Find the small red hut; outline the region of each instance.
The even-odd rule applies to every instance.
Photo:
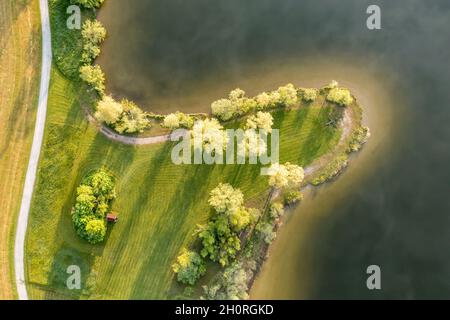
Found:
[[[118,221],[118,217],[115,213],[111,212],[112,213],[108,213],[106,217],[108,223],[109,222],[116,223]]]

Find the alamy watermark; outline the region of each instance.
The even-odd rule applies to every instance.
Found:
[[[381,268],[377,265],[371,265],[367,267],[366,273],[371,276],[367,277],[366,285],[369,290],[381,290]]]
[[[67,278],[66,283],[66,285],[69,290],[80,290],[81,288],[81,270],[79,266],[75,265],[70,265],[67,269],[67,274],[71,275]]]
[[[191,131],[183,129],[175,130],[171,135],[171,141],[178,142],[172,149],[171,158],[173,163],[177,165],[204,164],[212,165],[215,164],[225,164],[230,165],[239,164],[249,164],[267,166],[279,163],[279,151],[280,137],[278,129],[272,129],[270,133],[263,129],[258,130],[254,129],[206,129],[202,126],[203,122],[199,120]],[[268,175],[268,168],[262,168],[261,174]]]
[[[66,12],[69,16],[66,22],[66,25],[69,30],[80,30],[81,28],[81,10],[79,6],[75,5],[71,5],[67,8]]]
[[[370,15],[369,16],[366,21],[366,25],[369,30],[379,30],[382,28],[381,25],[381,8],[377,5],[371,5],[367,8],[366,13]]]

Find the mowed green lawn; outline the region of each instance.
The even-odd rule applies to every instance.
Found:
[[[135,147],[122,145],[109,141],[88,124],[77,97],[83,90],[76,84],[63,78],[57,71],[53,71],[49,101],[49,112],[44,146],[30,219],[27,242],[27,269],[29,293],[32,299],[72,298],[109,299],[163,299],[173,297],[175,285],[171,265],[182,247],[190,245],[193,239],[192,234],[198,224],[206,221],[210,213],[207,201],[209,191],[222,181],[242,189],[247,199],[255,199],[267,190],[267,177],[260,176],[260,167],[253,165],[191,165],[175,166],[170,159],[172,143]],[[110,227],[107,239],[103,245],[93,246],[79,239],[73,230],[70,213],[74,200],[74,193],[82,178],[88,171],[105,166],[114,173],[117,179],[117,199],[113,204],[113,210],[119,212],[120,220],[116,225]],[[341,131],[324,126],[326,112],[320,112],[321,98],[317,104],[286,112],[280,111],[274,112],[275,128],[280,128],[281,144],[281,162],[289,161],[305,166],[337,144]],[[67,276],[66,270],[69,265],[80,265],[82,272],[83,290],[70,292],[65,286]]]

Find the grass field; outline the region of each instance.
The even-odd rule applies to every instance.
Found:
[[[170,267],[182,247],[191,243],[193,232],[197,224],[206,221],[210,212],[207,203],[207,196],[210,190],[220,182],[227,182],[242,189],[247,199],[255,198],[267,190],[267,177],[260,176],[260,166],[248,165],[209,166],[205,165],[176,166],[171,163],[171,143],[140,147],[124,146],[109,141],[97,132],[85,119],[78,97],[83,90],[77,83],[66,79],[54,68],[52,75],[46,134],[29,224],[27,243],[27,272],[30,297],[36,299],[70,298],[77,299],[164,299],[174,295],[173,274]],[[74,202],[74,192],[85,173],[104,165],[116,175],[118,196],[112,208],[120,214],[120,222],[109,229],[105,245],[92,246],[79,239],[74,232],[70,216],[71,207]],[[315,158],[331,149],[339,141],[340,131],[324,126],[325,111],[321,113],[319,104],[286,112],[278,111],[274,113],[275,127],[281,129],[281,162],[289,161],[306,166]],[[79,265],[82,270],[83,291],[70,291],[65,289],[66,269],[71,264]]]
[[[38,1],[32,0],[1,0],[0,5],[0,143],[0,201],[1,205],[0,214],[0,299],[11,299],[15,297],[12,260],[13,252],[14,228],[20,203],[22,189],[28,160],[34,125],[40,70],[40,25]]]

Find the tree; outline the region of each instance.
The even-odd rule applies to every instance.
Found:
[[[340,85],[339,84],[336,80],[332,80],[325,88],[326,89],[331,89],[336,88]]]
[[[262,222],[257,225],[256,229],[260,234],[264,240],[265,243],[267,244],[271,244],[274,239],[276,238],[276,234],[273,229],[273,225],[271,224],[266,222]]]
[[[229,97],[230,101],[232,101],[236,103],[241,99],[245,97],[245,91],[239,88],[236,88],[229,93]]]
[[[203,247],[200,253],[202,257],[208,257],[213,261],[217,261],[223,266],[227,266],[234,259],[241,248],[240,244],[240,240],[236,233],[233,230],[226,215],[216,215],[214,219],[205,226],[201,227],[199,234],[199,237],[202,243]]]
[[[177,113],[179,120],[180,126],[187,129],[191,129],[193,127],[194,123],[194,118],[191,116],[187,114],[181,112],[177,112]]]
[[[199,278],[204,275],[206,271],[206,267],[204,262],[202,258],[198,253],[188,250],[184,248],[181,253],[178,257],[175,264],[172,265],[173,270],[177,275],[177,280],[182,283],[190,285],[194,285]]]
[[[301,192],[297,190],[291,190],[287,192],[286,192],[284,196],[284,202],[286,205],[290,205],[302,200],[303,196]]]
[[[84,178],[82,183],[77,189],[77,195],[75,204],[72,213],[72,219],[76,231],[79,236],[92,244],[96,244],[103,241],[106,234],[106,225],[105,216],[109,210],[111,201],[115,198],[114,183],[113,177],[102,168]]]
[[[272,131],[273,122],[273,118],[271,114],[267,112],[263,112],[259,111],[256,115],[253,115],[248,118],[245,127],[247,129],[260,129],[264,130],[268,133],[271,133]]]
[[[97,20],[88,20],[83,24],[82,35],[83,41],[83,45],[82,62],[86,64],[90,64],[93,60],[99,56],[100,52],[100,45],[104,40],[106,36],[106,30],[101,23]]]
[[[78,212],[87,213],[88,213],[92,212],[95,207],[96,196],[95,198],[94,193],[94,192],[91,186],[85,185],[81,185],[81,186],[77,188],[77,192],[76,205],[75,207]]]
[[[304,178],[304,169],[296,165],[290,164],[288,161],[285,165],[273,164],[270,169],[271,174],[269,180],[269,185],[276,188],[295,187],[300,185]]]
[[[225,300],[245,300],[249,299],[248,290],[249,290],[248,286],[249,280],[254,274],[250,271],[246,271],[242,264],[243,263],[235,263],[235,264],[227,268],[223,274],[222,282],[225,290],[225,297],[222,298]]]
[[[103,241],[105,237],[106,233],[106,224],[104,220],[96,219],[94,219],[87,222],[86,227],[86,238],[90,244],[97,244]]]
[[[216,119],[212,118],[208,119],[196,121],[191,131],[192,140],[194,144],[195,148],[203,147],[206,152],[211,152],[212,150],[223,149],[226,145],[228,141],[228,137],[221,124]],[[199,145],[195,145],[197,141],[201,142],[201,146]]]
[[[85,65],[80,68],[80,78],[90,86],[97,91],[97,93],[103,96],[105,91],[105,76],[103,72],[100,67],[101,66],[96,65],[96,66]]]
[[[234,229],[237,233],[238,232],[242,230],[248,226],[252,221],[252,216],[246,208],[242,207],[235,211],[230,214],[229,215],[229,220],[231,225]]]
[[[98,45],[99,44],[105,40],[106,36],[106,30],[99,20],[87,20],[83,23],[83,27],[81,32],[82,34],[83,40],[84,40],[90,43]]]
[[[125,99],[121,101],[121,103],[123,110],[121,114],[120,119],[115,123],[114,127],[117,132],[122,133],[130,133],[143,132],[145,129],[150,127],[150,122],[148,118],[146,113],[141,110],[135,103]]]
[[[182,127],[188,129],[192,128],[193,124],[194,126],[194,121],[192,117],[188,115],[181,112],[175,112],[177,113],[172,113],[166,116],[165,117],[162,126],[168,128],[172,130]]]
[[[270,217],[273,219],[277,219],[282,217],[284,214],[284,207],[282,203],[280,202],[276,202],[271,205],[269,213],[270,213]]]
[[[277,91],[279,96],[279,103],[285,106],[286,107],[291,107],[298,103],[298,96],[297,91],[293,84],[288,84],[285,86],[280,87]]]
[[[338,88],[334,88],[329,91],[329,92],[327,96],[327,100],[331,102],[335,103],[341,106],[347,106],[353,103],[354,100],[349,90],[348,89]]]
[[[84,7],[89,9],[98,8],[103,4],[104,0],[71,0],[71,3],[74,4],[80,5]]]
[[[245,300],[249,299],[248,290],[248,285],[251,278],[253,277],[255,268],[244,267],[242,262],[236,262],[226,268],[222,275],[210,286],[203,286],[206,297],[201,297],[210,300]],[[254,261],[249,264],[257,264]]]
[[[95,114],[95,118],[100,121],[112,125],[116,123],[121,117],[123,110],[122,104],[116,101],[110,96],[104,96],[103,99],[98,102]]]
[[[244,154],[248,156],[248,157],[252,157],[261,156],[267,153],[267,144],[265,139],[258,133],[254,129],[250,129],[245,131],[243,140],[238,146],[239,154]]]
[[[212,103],[211,107],[213,115],[223,121],[225,121],[229,120],[234,117],[237,113],[238,109],[237,110],[237,105],[232,102],[231,100],[227,99],[221,99]]]
[[[178,115],[177,115],[173,113],[166,116],[165,117],[163,122],[163,126],[167,128],[172,130],[176,129],[180,127],[180,123]]]
[[[210,192],[210,197],[208,202],[217,212],[222,213],[230,214],[234,212],[243,205],[244,199],[243,193],[238,189],[234,189],[230,184],[220,184]]]
[[[308,102],[312,102],[316,100],[318,95],[318,90],[316,89],[310,88],[312,89],[303,89],[303,94],[302,96],[304,101]]]

